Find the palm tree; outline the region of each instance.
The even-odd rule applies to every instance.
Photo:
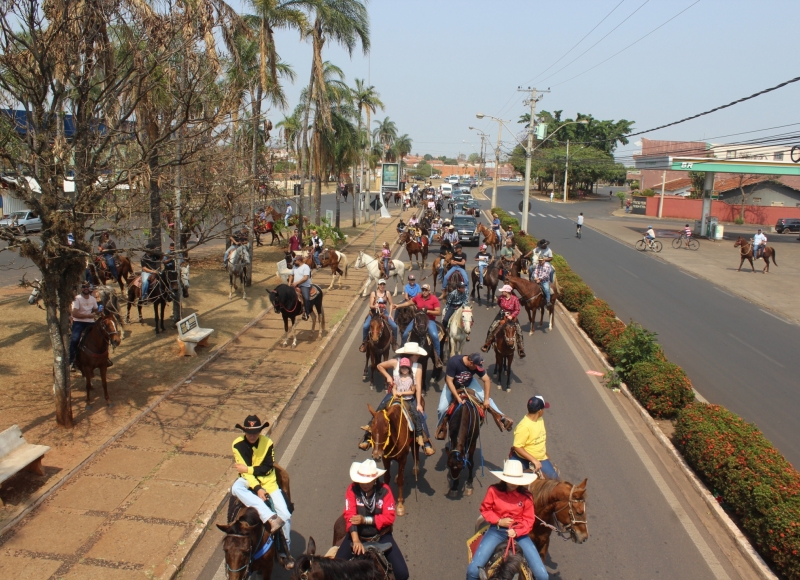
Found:
[[[387,117],[382,121],[375,121],[377,127],[373,130],[372,135],[373,139],[382,146],[385,153],[393,145],[395,140],[397,137],[397,128],[395,123]]]
[[[404,158],[412,151],[412,140],[407,134],[403,134],[396,138],[394,145],[394,149],[395,148],[400,161],[401,169],[401,174],[404,162]]]
[[[366,80],[360,79],[355,79],[355,86],[352,90],[354,102],[358,109],[358,130],[360,135],[362,132],[362,121],[363,113],[366,112],[366,126],[368,129],[371,125],[371,114],[376,113],[379,107],[383,111],[384,105],[373,85],[367,86]],[[366,154],[371,145],[369,131],[366,131],[366,138],[364,142],[362,154]],[[354,200],[352,210],[353,227],[356,226],[356,204]],[[355,179],[353,180],[354,190],[354,198],[355,200]]]

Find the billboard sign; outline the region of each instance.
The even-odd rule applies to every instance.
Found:
[[[399,163],[384,163],[382,166],[382,177],[381,181],[382,189],[391,190],[399,190],[400,180]]]

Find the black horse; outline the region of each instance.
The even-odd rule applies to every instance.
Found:
[[[464,492],[465,497],[473,494],[474,465],[474,453],[479,438],[481,425],[483,421],[476,403],[463,391],[459,391],[465,398],[465,403],[458,403],[448,422],[449,438],[449,450],[447,462],[449,489],[446,497],[453,498],[457,497],[459,485],[459,478],[462,470],[467,469],[467,477]]]
[[[295,289],[287,284],[281,284],[272,290],[266,289],[275,312],[282,314],[285,333],[282,339],[282,345],[287,346],[290,331],[292,336],[292,348],[297,346],[295,323],[295,319],[303,313],[303,304]],[[325,319],[323,305],[323,290],[318,286],[312,283],[311,308],[312,332],[315,331],[318,312],[320,320],[319,339],[325,329]],[[288,327],[291,320],[291,329]]]
[[[491,307],[494,303],[494,299],[500,278],[500,258],[494,258],[489,264],[484,271],[484,286],[486,289],[486,299],[488,303],[487,308]],[[479,280],[480,282],[480,274],[477,266],[472,271],[471,275],[472,285],[472,289],[470,293],[471,298],[474,300],[477,294],[478,303],[482,303],[480,295]]]
[[[150,281],[147,297],[143,300],[141,294],[141,287],[131,283],[134,280],[129,280],[127,295],[127,303],[126,322],[130,324],[130,311],[133,304],[136,303],[138,314],[138,321],[143,324],[142,309],[142,304],[152,304],[154,309],[155,327],[156,334],[165,331],[164,320],[166,303],[171,302],[173,298],[173,294],[170,287],[171,284],[169,278],[170,274],[178,276],[173,267],[172,274],[168,271],[155,274],[150,273]],[[160,319],[159,316],[159,306],[160,308]]]
[[[422,382],[423,392],[427,392],[428,388],[427,377],[427,366],[429,360],[436,360],[433,356],[434,349],[432,341],[428,332],[428,317],[423,311],[417,311],[412,320],[413,324],[409,336],[409,341],[415,342],[429,354],[419,358],[418,362],[422,370]],[[438,381],[441,376],[441,368],[434,368],[433,375],[434,380]],[[441,338],[444,332],[439,332]],[[440,357],[442,353],[437,353]]]

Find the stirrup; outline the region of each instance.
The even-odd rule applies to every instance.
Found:
[[[359,449],[364,450],[364,451],[368,450],[370,446],[370,442],[368,441],[363,441],[358,444]]]
[[[483,352],[488,352],[489,348],[490,348],[490,344],[486,343],[479,349]]]

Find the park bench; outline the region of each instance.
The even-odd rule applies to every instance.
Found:
[[[192,314],[178,321],[178,329],[179,335],[177,340],[180,347],[182,356],[196,356],[195,346],[207,346],[208,338],[214,331],[213,329],[200,328],[197,314]]]
[[[15,474],[24,470],[32,472],[43,477],[45,473],[41,464],[42,456],[51,449],[47,446],[28,444],[24,438],[18,425],[14,425],[0,433],[0,485]],[[0,507],[4,504],[0,499]]]

